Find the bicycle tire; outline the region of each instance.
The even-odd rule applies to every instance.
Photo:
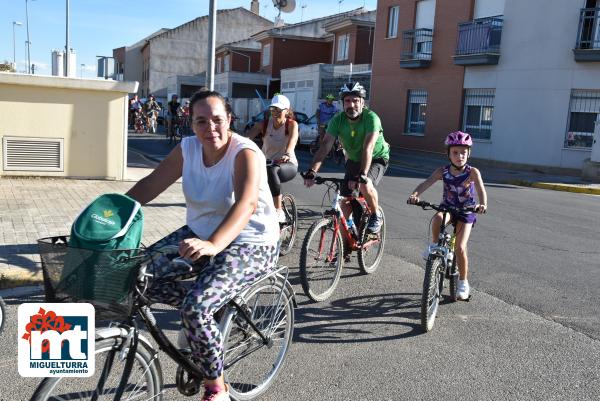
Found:
[[[449,283],[450,301],[454,303],[457,299],[458,281],[457,265],[456,257],[456,255],[452,261],[452,265],[450,269],[449,279]]]
[[[0,298],[0,333],[2,333],[4,327],[4,323],[6,319],[6,306],[1,296]]]
[[[294,197],[290,194],[285,193],[282,197],[282,208],[285,214],[286,219],[286,223],[280,223],[280,239],[281,239],[279,252],[281,256],[288,254],[292,250],[297,234],[297,224],[298,218],[297,213],[297,209]]]
[[[443,285],[443,281],[442,262],[439,256],[435,255],[429,255],[425,269],[425,274],[423,284],[423,289],[421,301],[421,327],[424,332],[428,332],[433,329],[438,309],[441,296],[441,285]]]
[[[382,259],[384,249],[386,236],[386,226],[384,213],[381,207],[378,208],[383,220],[382,225],[379,233],[377,234],[379,241],[375,243],[376,249],[372,246],[365,248],[361,246],[357,253],[358,264],[361,271],[366,274],[370,274],[376,271]],[[361,244],[366,244],[373,234],[370,234],[367,229],[367,224],[361,224],[359,236]]]
[[[125,364],[125,360],[119,360],[119,350],[127,336],[115,336],[109,338],[97,339],[95,344],[96,348],[96,369],[93,377],[80,377],[44,378],[29,401],[57,401],[66,399],[73,400],[87,400],[94,396],[95,389],[90,390],[84,383],[88,381],[92,382],[100,377],[105,361],[98,357],[103,354],[112,361],[112,366],[101,395],[97,395],[97,400],[114,400],[116,388],[122,376],[121,370]],[[139,390],[146,390],[142,399],[155,400],[162,400],[162,371],[158,362],[150,350],[140,342],[137,346],[134,365],[122,399],[132,399],[142,395]],[[139,386],[139,382],[130,382],[135,373],[142,373],[146,386]],[[115,386],[109,384],[114,382]],[[120,363],[120,367],[115,365]],[[118,374],[113,374],[118,370]]]
[[[240,401],[253,399],[264,393],[270,386],[282,367],[292,340],[294,327],[293,295],[289,292],[282,278],[273,278],[261,283],[250,290],[245,297],[245,302],[242,306],[250,316],[253,322],[258,328],[271,341],[268,345],[262,344],[262,340],[233,306],[228,306],[224,315],[222,329],[225,353],[224,360],[224,376],[229,388],[231,398]]]
[[[308,230],[302,246],[300,258],[300,274],[302,287],[306,295],[314,302],[320,302],[329,298],[333,293],[339,282],[341,276],[343,265],[343,242],[340,230],[335,232],[333,218],[326,218],[314,222]],[[328,233],[332,234],[329,243],[325,237]],[[317,246],[316,251],[310,247],[313,243]],[[312,264],[313,261],[317,263],[314,267]],[[334,254],[329,253],[333,249]]]

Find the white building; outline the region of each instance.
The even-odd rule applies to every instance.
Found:
[[[503,23],[500,55],[497,65],[465,65],[463,127],[467,132],[476,131],[477,143],[473,150],[473,156],[503,162],[580,170],[592,154],[593,135],[600,139],[600,43],[599,14],[600,0],[475,0],[474,19],[499,16]],[[598,144],[597,156],[595,161],[600,162],[600,144]]]

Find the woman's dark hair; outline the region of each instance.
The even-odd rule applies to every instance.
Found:
[[[195,103],[210,97],[215,97],[221,100],[228,116],[232,114],[232,109],[230,105],[226,100],[219,92],[215,91],[211,91],[207,89],[202,88],[196,92],[192,95],[189,101],[190,103],[189,107],[190,113],[190,117],[193,118],[193,111]]]

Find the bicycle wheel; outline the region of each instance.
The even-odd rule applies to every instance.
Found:
[[[457,266],[456,255],[452,261],[452,265],[450,269],[449,279],[449,283],[450,299],[453,302],[457,300],[458,278]]]
[[[438,309],[441,296],[441,287],[443,284],[442,262],[439,256],[433,255],[429,255],[426,265],[421,302],[421,326],[424,332],[428,332],[432,330],[434,325],[435,320]]]
[[[282,279],[273,279],[256,284],[245,297],[245,302],[240,306],[245,310],[259,330],[266,336],[269,342],[265,344],[255,331],[233,306],[228,307],[223,320],[223,334],[225,354],[224,359],[224,374],[225,380],[229,387],[231,398],[240,401],[253,399],[266,391],[272,383],[283,364],[293,335],[294,321],[294,313],[292,295],[287,289]]]
[[[98,339],[95,344],[96,368],[93,377],[87,377],[45,378],[40,384],[33,395],[30,401],[41,401],[52,400],[56,401],[69,400],[113,400],[123,374],[126,359],[119,356],[123,343],[128,339],[124,336],[117,336],[105,339]],[[143,344],[139,343],[136,351],[134,363],[123,393],[121,400],[143,399],[148,400],[161,400],[162,374],[158,360],[153,355]],[[101,380],[105,370],[105,380]]]
[[[306,295],[312,300],[316,302],[324,301],[332,295],[339,282],[343,266],[343,244],[341,232],[335,230],[335,222],[333,218],[326,218],[312,223],[307,233],[302,246],[300,258],[300,265],[301,281],[302,287]]]
[[[282,256],[288,254],[293,247],[297,233],[297,210],[294,198],[291,194],[283,194],[282,199],[282,206],[286,219],[286,223],[280,223],[280,255]]]
[[[359,233],[359,237],[362,244],[357,253],[358,263],[360,268],[363,273],[368,274],[375,272],[379,265],[383,254],[386,235],[386,229],[385,216],[380,206],[379,211],[383,219],[383,222],[379,234],[372,234],[367,231],[367,224],[361,224],[361,229]]]
[[[2,332],[4,325],[4,321],[6,318],[6,306],[1,296],[0,298],[0,333]]]

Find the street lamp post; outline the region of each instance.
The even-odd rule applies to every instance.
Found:
[[[15,26],[22,26],[22,23],[17,21],[14,21],[12,22],[13,26],[13,63],[15,66],[15,71],[16,69],[16,54],[15,35]]]
[[[27,69],[28,73],[31,74],[32,72],[31,66],[30,49],[30,44],[31,44],[29,35],[28,12],[28,2],[29,0],[25,0],[26,8],[26,21],[27,39],[26,44],[27,42],[27,64],[28,62]],[[34,1],[35,0],[30,0],[32,1]]]

